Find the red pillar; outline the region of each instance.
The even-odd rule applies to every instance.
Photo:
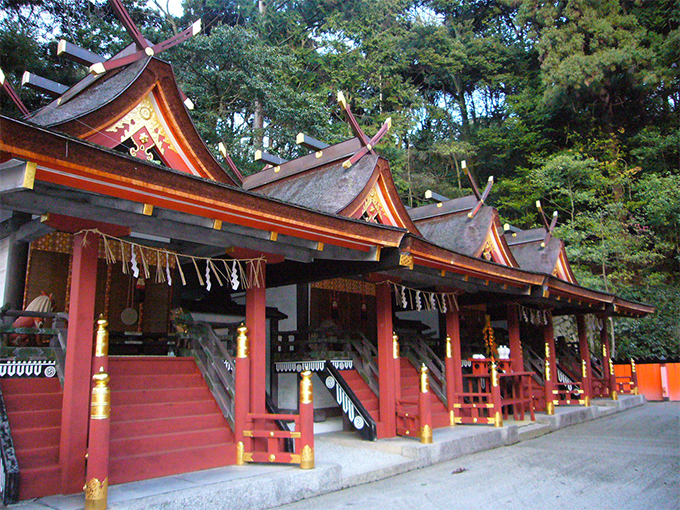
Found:
[[[459,315],[459,310],[451,310],[446,313],[446,323],[447,343],[446,362],[445,367],[446,371],[448,411],[451,417],[451,425],[454,425],[453,412],[454,406],[458,401],[454,394],[463,392],[462,360],[461,357],[460,332]]]
[[[265,274],[265,262],[260,262],[260,285],[256,286],[254,281],[252,287],[246,291],[246,326],[248,330],[248,336],[250,351],[250,408],[252,413],[266,413],[266,375],[268,371],[266,360],[266,297]],[[251,279],[254,270],[251,266]]]
[[[243,465],[245,461],[246,439],[244,436],[244,431],[246,427],[247,417],[250,406],[250,397],[249,384],[250,380],[249,351],[248,338],[247,336],[248,330],[242,323],[238,329],[236,356],[235,361],[235,386],[234,409],[234,436],[237,449],[236,460],[236,465]],[[252,453],[252,446],[249,442],[247,445],[247,451]]]
[[[603,352],[603,369],[604,373],[603,376],[609,390],[609,394],[613,400],[618,400],[618,395],[616,389],[616,382],[614,371],[614,366],[613,366],[610,341],[607,324],[608,322],[605,316],[601,317],[602,327],[600,334]]]
[[[512,360],[512,370],[516,372],[524,371],[524,365],[520,334],[519,309],[518,305],[509,305],[507,309],[507,319],[509,339],[510,356]]]
[[[582,362],[582,388],[584,395],[585,405],[589,407],[592,397],[592,371],[591,358],[590,354],[585,321],[585,316],[581,314],[576,316],[579,344],[579,349]]]
[[[93,339],[99,236],[91,233],[86,237],[87,244],[83,246],[84,234],[79,234],[74,237],[68,332],[64,376],[60,447],[60,465],[62,473],[62,492],[68,494],[82,491],[85,475],[88,424],[90,412],[90,394]]]
[[[557,373],[554,334],[552,319],[552,314],[547,313],[547,323],[544,327],[545,357],[545,372],[544,376],[545,382],[546,408],[547,414],[554,414],[554,401],[557,400],[553,392],[557,387]]]
[[[391,286],[386,284],[378,284],[376,289],[377,334],[379,379],[379,401],[380,418],[378,426],[378,434],[379,438],[396,436],[396,406],[395,383],[395,369],[396,361],[394,355]]]

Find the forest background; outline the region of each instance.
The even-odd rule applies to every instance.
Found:
[[[372,133],[390,116],[393,127],[378,149],[388,159],[404,202],[409,206],[420,205],[427,188],[451,198],[471,194],[460,164],[464,159],[480,183],[493,175],[496,183],[488,202],[499,210],[503,221],[524,229],[541,224],[535,203],[539,199],[548,213],[559,211],[556,235],[564,240],[579,284],[655,305],[658,312],[643,320],[619,320],[616,324],[618,357],[680,357],[680,0],[183,0],[183,17],[170,15],[167,0],[123,1],[147,39],[157,43],[202,18],[204,32],[160,56],[173,64],[182,90],[196,103],[191,118],[212,150],[222,141],[243,173],[259,170],[252,157],[259,147],[286,159],[296,156],[295,136],[300,131],[331,144],[352,136],[335,103],[336,91],[343,90],[365,132]],[[0,67],[15,85],[26,70],[71,86],[88,71],[55,55],[60,37],[108,58],[131,42],[105,0],[0,0]],[[47,98],[23,88],[20,95],[31,111],[45,103]],[[19,115],[4,95],[0,105],[3,115]]]

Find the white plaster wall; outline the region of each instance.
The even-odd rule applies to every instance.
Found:
[[[408,320],[415,320],[427,325],[432,330],[435,332],[435,336],[439,336],[439,312],[434,310],[422,310],[420,311],[398,311],[397,314],[398,318]]]
[[[279,379],[278,394],[278,407],[282,409],[296,409],[298,404],[299,388],[299,375],[296,373],[282,373],[278,375]],[[315,372],[312,377],[314,404],[314,409],[321,409],[337,407],[337,403]]]
[[[297,294],[295,285],[266,289],[266,298],[267,306],[276,308],[281,312],[287,315],[288,319],[279,322],[279,331],[291,331],[297,329]]]

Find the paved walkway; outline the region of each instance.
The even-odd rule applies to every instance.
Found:
[[[537,422],[507,423],[501,428],[478,426],[461,426],[434,430],[434,445],[422,445],[414,439],[400,438],[370,442],[361,441],[355,433],[332,433],[320,435],[315,438],[316,469],[302,470],[292,466],[258,465],[234,466],[114,486],[109,489],[109,508],[113,510],[182,509],[212,509],[249,510],[271,508],[351,487],[372,487],[375,482],[478,452],[490,451],[489,465],[480,471],[481,479],[471,491],[484,491],[491,481],[490,475],[501,466],[513,465],[503,462],[495,462],[507,449],[502,447],[522,442],[519,446],[532,445],[535,441],[523,442],[570,426],[608,416],[644,404],[644,397],[624,396],[616,403],[609,400],[595,401],[590,408],[575,407],[559,408],[553,417],[537,413]],[[16,510],[78,510],[84,508],[83,495],[55,496],[13,505]],[[578,448],[586,439],[574,431],[573,437],[565,441],[560,452]],[[575,471],[579,462],[565,455],[567,471]],[[603,434],[610,434],[612,430],[604,429],[593,436],[604,442]],[[604,451],[591,460],[608,459]],[[409,508],[427,508],[431,506],[414,506],[412,501]],[[656,434],[650,437],[660,440],[665,436]],[[529,464],[534,454],[530,452],[527,457]],[[619,506],[616,510],[624,510],[629,507]],[[664,507],[647,506],[650,510]],[[638,409],[621,414],[637,413]],[[548,440],[555,434],[550,434],[543,440]],[[389,508],[401,508],[390,503]],[[677,415],[674,427],[677,433]],[[608,423],[607,419],[595,423]],[[511,478],[510,486],[516,485]]]
[[[334,509],[355,507],[392,510],[498,508],[505,510],[547,509],[632,510],[680,510],[680,403],[653,403],[601,419],[573,426],[533,440],[467,456],[377,482],[347,489],[278,508],[289,510],[306,510],[310,508]]]

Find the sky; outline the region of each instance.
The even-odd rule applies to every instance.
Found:
[[[156,2],[164,7],[167,5],[169,9],[168,9],[170,13],[176,16],[182,16],[183,12],[182,4],[182,0],[149,0],[147,5],[154,8]]]

